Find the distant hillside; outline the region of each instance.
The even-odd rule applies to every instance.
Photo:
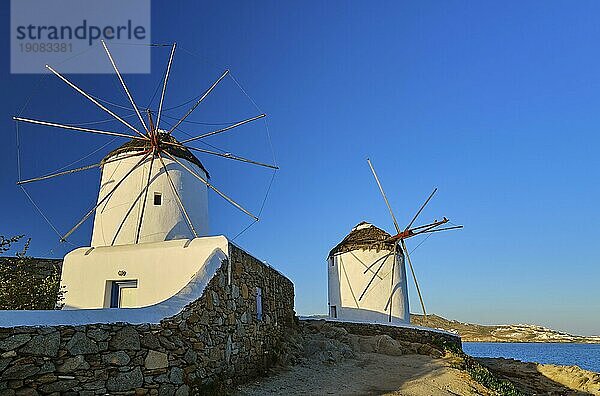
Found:
[[[590,336],[590,337],[574,335],[549,329],[541,326],[525,324],[505,325],[483,325],[464,323],[458,321],[446,319],[436,315],[428,315],[426,321],[422,315],[415,314],[411,314],[411,323],[416,325],[437,328],[452,332],[457,333],[461,336],[463,341],[470,342],[549,342],[572,343],[600,343],[600,336]]]

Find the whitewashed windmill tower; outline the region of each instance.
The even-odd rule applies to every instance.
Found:
[[[213,185],[208,172],[192,151],[273,169],[278,167],[231,154],[194,147],[189,143],[217,135],[266,116],[261,114],[200,135],[178,141],[172,134],[229,73],[228,69],[200,96],[186,113],[170,128],[160,129],[166,90],[176,45],[172,45],[155,120],[148,108],[146,121],[134,100],[106,44],[102,42],[105,51],[139,121],[139,126],[135,127],[87,93],[50,66],[45,66],[51,72],[84,97],[125,126],[131,133],[86,128],[65,124],[22,117],[13,117],[16,121],[73,131],[111,136],[127,139],[125,143],[109,153],[99,163],[19,181],[20,185],[96,168],[101,168],[100,188],[96,205],[73,227],[60,238],[64,241],[89,218],[95,214],[90,247],[79,248],[67,254],[64,259],[61,283],[66,289],[65,309],[149,306],[177,294],[196,274],[201,273],[204,260],[219,249],[227,254],[229,243],[224,236],[208,237],[208,189],[213,191],[256,221],[257,217]]]
[[[418,235],[460,228],[463,226],[439,227],[449,222],[448,218],[412,228],[414,222],[436,192],[436,188],[418,211],[404,230],[401,230],[371,161],[367,160],[394,223],[396,234],[392,235],[368,222],[361,222],[336,246],[330,252],[327,259],[328,275],[328,295],[329,317],[336,320],[396,324],[410,324],[410,316],[405,258],[408,262],[425,316],[426,312],[421,292],[404,239]]]
[[[96,209],[91,247],[121,245],[181,239],[190,239],[208,234],[208,190],[206,184],[185,169],[191,170],[201,178],[208,181],[210,176],[200,161],[187,149],[165,144],[159,158],[147,158],[125,178],[127,172],[131,171],[142,157],[142,153],[151,150],[151,143],[141,140],[132,140],[106,155],[103,161],[101,182],[98,200],[101,205]],[[174,138],[161,131],[158,138],[173,143],[177,142]],[[122,183],[111,195],[110,192],[116,183],[122,179]],[[147,189],[142,187],[147,184]]]

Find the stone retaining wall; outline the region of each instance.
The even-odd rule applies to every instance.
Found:
[[[81,326],[27,327],[0,328],[0,395],[31,394],[124,394],[181,395],[203,393],[223,383],[229,386],[246,381],[259,374],[271,364],[275,348],[286,328],[294,324],[294,292],[292,282],[278,272],[262,263],[237,247],[230,245],[229,262],[225,261],[207,286],[202,297],[190,304],[177,315],[164,319],[159,325],[97,324]],[[262,289],[262,319],[257,316],[257,288]]]
[[[413,326],[408,327],[391,326],[378,324],[345,322],[341,321],[329,321],[338,327],[342,327],[347,331],[352,334],[368,336],[374,336],[384,334],[388,335],[396,340],[429,345],[436,346],[443,350],[445,347],[462,349],[462,344],[460,336],[443,331]],[[303,319],[303,321],[309,322],[314,322],[318,319]]]

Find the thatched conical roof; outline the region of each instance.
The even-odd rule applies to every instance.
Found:
[[[331,250],[328,257],[332,257],[334,255],[360,249],[365,250],[394,250],[394,242],[388,240],[391,236],[390,234],[372,224],[363,221],[355,226],[349,234],[336,246]]]
[[[120,154],[138,151],[142,151],[151,147],[151,141],[139,139],[132,139],[110,152],[103,158],[102,163],[112,157]],[[196,165],[205,172],[208,178],[210,177],[208,172],[198,158],[187,149],[183,147],[179,147],[167,144],[161,144],[159,143],[161,150],[165,151],[174,156],[188,161]],[[159,132],[159,142],[180,143],[171,135],[163,132]]]

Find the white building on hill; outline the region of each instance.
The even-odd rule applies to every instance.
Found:
[[[394,242],[389,241],[390,234],[369,223],[362,222],[352,229],[351,233],[330,252],[327,260],[328,272],[328,302],[330,319],[374,323],[409,324],[410,318],[406,274],[404,257],[399,246],[396,250]]]

